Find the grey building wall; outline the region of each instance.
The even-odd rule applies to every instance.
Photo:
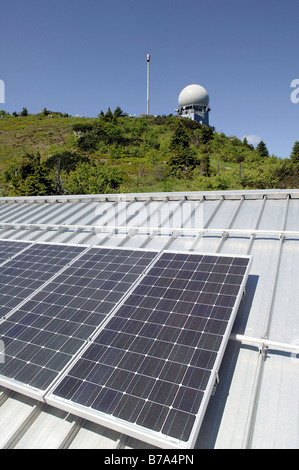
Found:
[[[204,125],[210,126],[209,125],[209,108],[206,106],[202,106],[194,105],[192,106],[188,106],[180,107],[178,110],[178,114],[183,117],[189,118],[198,122],[200,122]]]

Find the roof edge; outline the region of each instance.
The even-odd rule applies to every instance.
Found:
[[[283,199],[289,197],[299,199],[299,189],[257,189],[255,190],[239,190],[217,191],[197,191],[175,192],[134,193],[96,194],[69,195],[61,196],[34,196],[0,197],[0,202],[32,202],[65,202],[112,201],[119,199],[129,200],[134,199],[141,201],[151,198],[154,200],[162,200],[167,198],[170,200],[176,200],[184,198],[192,200],[197,199],[221,199],[222,197],[226,199],[239,199],[243,197],[246,199],[260,199],[265,196],[271,199]]]

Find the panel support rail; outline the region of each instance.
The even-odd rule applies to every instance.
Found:
[[[242,343],[246,343],[252,345],[257,345],[261,350],[267,347],[284,351],[286,352],[297,353],[299,354],[299,346],[298,342],[290,343],[280,342],[271,340],[267,338],[260,338],[239,334],[231,334],[230,339],[238,341]]]
[[[174,231],[182,233],[195,234],[201,233],[206,234],[213,234],[242,235],[263,235],[279,237],[283,237],[292,236],[299,237],[299,231],[291,230],[278,230],[256,229],[241,229],[235,228],[233,229],[229,228],[225,229],[221,228],[193,228],[195,227],[186,228],[171,226],[173,227],[153,227],[147,226],[143,227],[139,226],[121,225],[117,226],[113,225],[84,225],[62,224],[54,224],[8,223],[0,222],[0,228],[12,229],[48,229],[57,230],[61,229],[72,230],[87,230],[104,231],[102,230],[129,231],[134,230],[144,232],[156,232],[156,231],[172,233]]]

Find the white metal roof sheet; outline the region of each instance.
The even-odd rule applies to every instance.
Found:
[[[233,329],[233,337],[229,342],[219,373],[220,382],[211,398],[196,445],[199,448],[298,448],[299,396],[298,351],[290,349],[292,345],[299,345],[298,287],[299,253],[299,190],[294,190],[168,193],[21,198],[0,198],[0,238],[11,240],[25,240],[98,245],[215,252],[252,255],[253,260],[246,290]],[[27,448],[147,448],[146,444],[59,411],[18,394],[2,388],[0,392],[0,447]],[[267,340],[274,341],[273,345],[267,346]],[[250,338],[255,339],[261,343],[251,342]]]

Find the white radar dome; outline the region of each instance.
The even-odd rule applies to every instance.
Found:
[[[179,108],[180,107],[187,106],[196,104],[197,105],[203,105],[208,106],[209,102],[209,97],[208,93],[206,89],[200,85],[194,84],[193,84],[186,86],[181,92],[178,99]]]

